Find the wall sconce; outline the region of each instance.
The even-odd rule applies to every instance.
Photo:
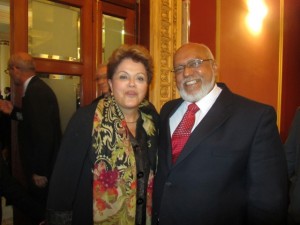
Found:
[[[268,9],[264,1],[265,0],[247,0],[247,4],[249,13],[248,14],[246,18],[246,22],[249,29],[254,35],[258,35],[260,33],[262,26],[263,21],[266,15],[267,15]]]

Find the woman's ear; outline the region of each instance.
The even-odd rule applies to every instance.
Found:
[[[110,88],[111,94],[112,96],[113,94],[112,81],[111,79],[108,79],[108,83]]]

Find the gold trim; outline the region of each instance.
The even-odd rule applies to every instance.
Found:
[[[279,40],[279,54],[278,73],[278,82],[277,109],[277,123],[279,131],[280,131],[281,121],[281,116],[282,98],[282,82],[283,62],[283,50],[284,32],[284,0],[280,0],[280,21]]]
[[[215,60],[217,63],[217,65],[220,65],[221,49],[221,16],[221,0],[217,0],[216,3],[216,39]],[[218,75],[217,80],[221,79],[220,78],[220,75]]]
[[[152,82],[150,86],[149,98],[159,112],[164,103],[179,96],[177,92],[175,81],[171,72],[173,55],[176,49],[181,45],[182,11],[182,0],[162,0],[160,1],[150,1],[150,51],[153,58],[155,71]]]

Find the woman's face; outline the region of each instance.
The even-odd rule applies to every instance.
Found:
[[[112,93],[117,103],[122,111],[137,108],[142,101],[145,97],[147,92],[148,86],[148,81],[147,83],[148,78],[146,70],[143,64],[139,62],[134,62],[131,58],[126,58],[120,63],[112,77],[113,78],[108,80]]]

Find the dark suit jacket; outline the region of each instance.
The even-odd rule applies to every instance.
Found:
[[[299,180],[300,172],[300,106],[296,112],[288,137],[285,143],[285,148],[288,165],[289,176],[290,180],[290,200],[289,213],[291,221],[298,222],[296,223],[300,224],[300,178]],[[295,223],[290,223],[293,224]]]
[[[21,184],[17,182],[15,178],[11,176],[10,172],[8,167],[1,157],[0,158],[0,197],[4,197],[9,201],[16,207],[31,217],[39,222],[41,222],[44,218],[44,211],[40,205],[36,202],[29,196],[21,185]]]
[[[169,118],[184,100],[180,99],[174,100],[165,104],[161,111],[160,145],[158,152],[158,171],[155,177],[153,211],[153,224],[157,224],[158,217],[160,225],[206,225],[210,224],[239,225],[269,225],[284,224],[287,210],[287,168],[283,149],[276,124],[276,113],[272,107],[252,101],[232,93],[224,84],[217,84],[223,89],[220,95],[208,113],[192,133],[176,163],[172,166],[171,159],[171,145],[169,125]]]
[[[92,137],[91,132],[93,128],[93,121],[96,108],[98,103],[94,102],[86,107],[80,107],[72,117],[65,131],[58,156],[55,165],[52,178],[51,177],[47,205],[47,222],[51,225],[60,225],[69,224],[72,219],[72,225],[88,225],[93,224],[93,207],[92,203],[93,199],[92,189],[93,181],[92,170],[96,156],[92,150]]]
[[[22,100],[22,110],[15,107],[11,115],[13,119],[17,119],[19,122],[18,126],[19,136],[19,145],[21,158],[26,174],[30,176],[34,173],[43,176],[49,177],[51,173],[55,158],[59,147],[61,136],[61,131],[58,102],[54,93],[50,87],[46,83],[36,76],[34,76],[29,83],[25,95]]]

